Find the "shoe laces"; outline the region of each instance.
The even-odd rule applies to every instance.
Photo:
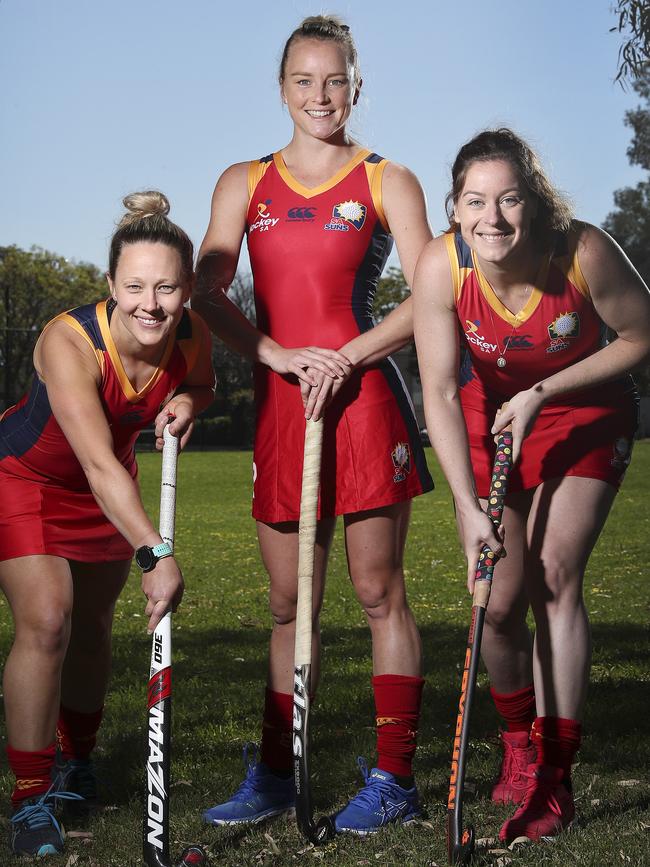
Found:
[[[240,802],[246,802],[253,795],[263,788],[263,784],[260,777],[257,772],[259,766],[258,755],[259,750],[257,744],[250,742],[245,744],[242,755],[244,764],[246,769],[246,776],[235,793],[230,800]]]
[[[533,785],[528,785],[522,802],[517,812],[520,813],[538,810],[542,811],[549,809],[558,816],[562,817],[562,809],[554,794],[554,790],[558,784],[557,782],[540,778],[537,773],[531,773],[527,771],[521,774],[529,780],[535,781]]]
[[[527,769],[530,762],[529,751],[530,747],[517,747],[503,737],[501,739],[504,751],[503,757],[502,770],[500,780],[514,783],[516,779],[523,779],[528,776]]]
[[[395,784],[382,779],[377,776],[371,776],[368,770],[366,759],[358,756],[357,763],[364,780],[364,787],[351,799],[350,804],[366,807],[374,809],[379,805],[383,807],[385,798],[395,797]]]
[[[45,794],[37,800],[26,804],[12,815],[10,820],[12,824],[24,823],[30,831],[48,826],[54,825],[58,833],[62,834],[60,825],[52,811],[54,806],[53,801],[58,799],[65,800],[84,800],[81,796],[71,792],[58,792],[51,786]]]

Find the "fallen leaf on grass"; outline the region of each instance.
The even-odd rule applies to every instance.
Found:
[[[590,805],[593,806],[597,806],[601,803],[600,799],[593,799],[590,801]]]
[[[480,838],[476,840],[476,846],[482,848],[487,848],[494,845],[498,842],[496,838],[487,837],[489,838]]]
[[[66,863],[65,867],[73,867],[78,863],[79,857],[77,854],[72,854],[68,859]]]
[[[641,820],[640,825],[641,830],[650,830],[650,824],[649,824],[642,821]]]
[[[507,865],[511,864],[513,860],[512,858],[503,856],[503,857],[498,858],[496,863],[497,867],[507,867]]]
[[[80,831],[72,830],[66,832],[66,837],[71,838],[79,838],[83,840],[89,840],[93,839],[93,833],[89,831]]]
[[[183,786],[192,787],[193,785],[192,781],[188,780],[178,780],[171,784],[171,787],[179,786]]]
[[[297,854],[301,856],[305,854],[311,850],[315,848],[313,843],[309,843],[307,846],[300,850],[299,850]]]
[[[520,836],[516,838],[509,844],[508,849],[512,851],[517,846],[522,845],[526,845],[531,843],[531,841],[528,837],[524,836]]]
[[[279,855],[281,852],[276,842],[269,832],[268,832],[263,835],[269,844],[270,848],[270,852],[275,855]]]
[[[508,849],[498,848],[493,848],[495,849],[490,849],[488,850],[488,854],[493,855],[508,855],[509,853]]]
[[[431,822],[425,820],[419,819],[415,819],[408,823],[412,826],[417,826],[424,827],[432,831],[436,830]]]
[[[624,780],[618,781],[618,785],[622,787],[633,787],[641,784],[642,781],[635,779],[630,779],[628,780]]]
[[[630,857],[626,855],[623,851],[624,850],[620,850],[619,855],[620,853],[621,860],[625,862],[629,862],[631,861]]]

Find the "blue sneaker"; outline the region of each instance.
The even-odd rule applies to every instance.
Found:
[[[59,799],[66,800],[79,798],[79,796],[69,792],[56,792],[51,788],[39,798],[26,799],[15,811],[11,818],[11,836],[10,843],[12,851],[15,855],[45,856],[60,854],[63,850],[65,833],[54,814],[55,801]]]
[[[206,823],[216,825],[236,825],[246,823],[254,824],[295,809],[295,790],[293,776],[284,779],[276,775],[262,762],[257,760],[257,747],[253,744],[246,744],[243,751],[243,758],[246,769],[246,777],[230,800],[203,812],[203,819]]]
[[[369,774],[365,759],[359,757],[357,761],[366,784],[334,818],[336,832],[347,832],[363,835],[371,834],[390,823],[407,823],[417,817],[420,813],[418,794],[415,786],[409,789],[402,788],[391,773],[375,768]]]

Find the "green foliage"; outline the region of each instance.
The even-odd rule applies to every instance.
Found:
[[[650,4],[645,0],[617,0],[613,10],[617,18],[617,25],[610,31],[617,31],[625,37],[619,50],[617,74],[615,80],[620,82],[623,87],[626,82],[633,81],[646,72],[650,58]]]
[[[464,588],[465,569],[457,540],[449,489],[428,451],[437,491],[414,500],[405,567],[409,599],[422,634],[426,683],[415,773],[427,813],[426,819],[409,827],[389,829],[368,839],[341,836],[317,853],[298,836],[293,819],[247,829],[215,829],[201,825],[200,811],[229,797],[244,776],[240,752],[245,741],[259,739],[270,627],[267,580],[260,558],[250,512],[251,456],[248,452],[184,453],[179,465],[176,549],[186,577],[187,592],[174,621],[173,681],[174,685],[171,846],[174,854],[193,841],[208,845],[214,866],[284,867],[321,863],[330,867],[369,865],[416,867],[445,864],[445,819],[449,766],[471,602]],[[586,711],[585,737],[573,778],[579,812],[573,829],[552,844],[523,846],[507,853],[511,867],[611,867],[648,867],[650,741],[647,736],[648,659],[650,652],[647,618],[649,596],[646,567],[650,521],[647,505],[647,480],[650,475],[650,442],[637,443],[630,470],[587,569],[585,597],[592,621],[594,651],[592,676]],[[135,867],[140,864],[146,687],[151,640],[146,635],[139,575],[134,570],[115,610],[113,677],[97,751],[101,785],[108,808],[89,823],[90,837],[68,837],[66,854],[46,861],[55,867]],[[370,683],[371,669],[369,632],[349,582],[340,526],[333,542],[322,620],[323,673],[311,722],[313,790],[318,812],[337,810],[360,784],[355,756],[374,757],[374,711]],[[489,802],[489,788],[500,758],[495,736],[498,722],[481,672],[472,724],[465,817],[476,826],[478,837],[494,838],[509,809]],[[141,487],[150,515],[158,515],[160,455],[140,455]],[[5,658],[14,635],[6,601],[0,602],[0,657]],[[500,854],[487,854],[494,844],[477,856],[475,864],[496,867]],[[5,812],[11,783],[5,763],[0,780]]]
[[[37,338],[45,323],[62,311],[107,296],[106,279],[93,264],[71,262],[50,252],[34,247],[29,252],[14,246],[0,247],[0,325],[2,336],[0,340],[0,367],[4,369],[3,400],[4,407],[13,404],[27,388],[32,376],[32,352]]]
[[[650,285],[650,175],[646,180],[639,182],[636,187],[628,187],[615,191],[614,196],[615,210],[609,213],[603,224],[603,228],[613,236],[622,247],[645,281]],[[644,101],[643,105],[626,113],[625,122],[633,131],[633,138],[627,153],[631,164],[637,164],[650,173],[650,65],[646,65],[644,72],[633,84],[634,89]],[[646,363],[634,374],[642,394],[650,394],[650,363]]]

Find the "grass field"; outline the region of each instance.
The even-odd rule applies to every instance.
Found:
[[[444,823],[450,750],[470,608],[448,490],[429,450],[428,457],[436,479],[436,493],[415,500],[406,564],[410,601],[422,633],[427,681],[415,769],[427,816],[422,822],[403,829],[390,829],[366,840],[340,837],[319,851],[304,845],[292,821],[281,820],[245,833],[201,825],[200,810],[225,799],[242,779],[241,750],[246,741],[258,739],[270,621],[267,606],[267,582],[258,554],[253,523],[249,516],[250,452],[188,453],[180,459],[176,549],[188,584],[184,602],[174,621],[174,704],[172,853],[190,842],[203,841],[217,865],[445,865]],[[594,644],[592,680],[585,723],[585,739],[574,775],[579,814],[573,828],[553,844],[505,850],[489,842],[477,855],[475,864],[518,865],[650,865],[650,749],[647,729],[650,710],[647,560],[650,550],[650,511],[647,500],[650,475],[650,441],[638,443],[631,469],[589,566],[585,593],[592,620]],[[150,651],[136,571],[116,608],[113,679],[97,753],[106,809],[68,840],[65,856],[47,860],[51,865],[121,867],[140,864],[145,696]],[[323,613],[323,676],[317,706],[312,717],[314,794],[319,812],[338,809],[359,785],[356,756],[375,757],[369,633],[347,580],[342,540],[336,537]],[[488,698],[484,673],[473,716],[465,816],[476,825],[478,837],[495,838],[508,809],[493,806],[487,798],[499,758],[496,736],[498,721]],[[152,515],[157,513],[160,459],[149,453],[140,456],[143,495]],[[0,657],[5,658],[13,631],[5,600],[0,603]],[[10,782],[3,750],[1,784],[7,813]],[[11,862],[1,841],[0,864]]]

